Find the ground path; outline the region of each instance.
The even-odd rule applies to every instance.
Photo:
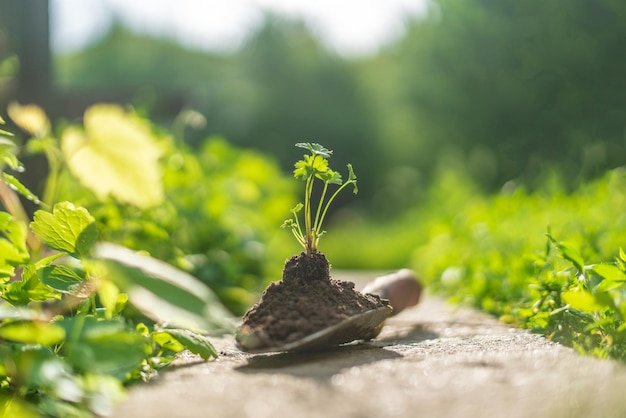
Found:
[[[467,309],[453,309],[437,298],[426,295],[417,307],[411,308],[388,320],[380,336],[373,342],[344,346],[328,352],[309,354],[282,353],[263,355],[249,355],[236,350],[232,337],[214,339],[214,344],[221,354],[218,360],[204,362],[193,356],[182,357],[179,365],[162,374],[155,382],[131,387],[128,400],[119,407],[114,417],[186,418],[191,417],[242,418],[321,417],[361,418],[378,417],[526,417],[541,418],[626,417],[626,367],[616,363],[577,355],[573,351],[522,330],[512,329],[481,313]],[[333,273],[334,278],[354,280],[358,287],[375,277],[375,273]]]

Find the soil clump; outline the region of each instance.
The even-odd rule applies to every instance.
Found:
[[[244,315],[240,331],[246,334],[254,333],[262,345],[270,347],[284,345],[301,339],[353,316],[375,309],[387,306],[389,302],[375,295],[365,294],[356,291],[352,282],[337,280],[330,278],[330,266],[325,256],[319,251],[308,257],[304,252],[287,260],[283,272],[282,280],[268,286],[257,303]]]

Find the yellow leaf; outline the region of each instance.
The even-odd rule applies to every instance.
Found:
[[[101,199],[111,195],[120,201],[143,208],[155,205],[163,200],[163,188],[159,163],[161,151],[147,124],[139,118],[124,111],[120,106],[100,104],[87,109],[84,116],[84,132],[76,128],[69,128],[62,135],[62,150],[70,170],[83,184],[90,189]]]
[[[32,104],[24,105],[14,102],[9,105],[7,110],[10,117],[14,122],[18,126],[35,137],[42,138],[48,135],[50,130],[50,123],[44,111],[39,106]]]

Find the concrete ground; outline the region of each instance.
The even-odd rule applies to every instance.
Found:
[[[376,341],[343,346],[330,351],[310,354],[285,353],[252,355],[238,351],[231,336],[214,339],[214,344],[221,354],[217,360],[205,362],[192,355],[182,356],[177,367],[172,367],[153,382],[131,387],[127,401],[118,408],[115,417],[217,417],[221,418],[332,417],[364,418],[369,417],[573,417],[626,417],[626,367],[617,363],[581,356],[568,349],[522,330],[510,328],[475,310],[451,308],[438,298],[426,295],[417,307],[411,308],[388,320]],[[358,287],[375,277],[375,273],[363,274],[332,273],[334,278],[354,280]]]

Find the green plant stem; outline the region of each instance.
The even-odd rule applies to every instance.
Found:
[[[341,191],[349,184],[353,183],[353,181],[348,181],[343,184],[335,191],[326,204],[322,213],[319,223],[318,228],[321,228],[327,212],[332,202]]]
[[[312,233],[311,216],[311,204],[310,197],[312,193],[313,184],[314,176],[312,176],[307,179],[305,190],[305,208],[304,206],[305,214],[305,235],[306,243],[305,248],[308,256],[312,256],[314,248],[313,245]]]
[[[299,218],[297,212],[293,212],[295,222],[297,229],[295,228],[291,228],[294,235],[298,241],[299,242],[305,247],[306,243],[299,220]]]
[[[320,214],[322,210],[323,203],[327,192],[329,182],[324,182],[324,186],[318,205],[316,213],[315,221],[314,222],[313,229],[316,235],[314,240],[315,242],[315,246],[317,246],[317,243],[321,229]]]

